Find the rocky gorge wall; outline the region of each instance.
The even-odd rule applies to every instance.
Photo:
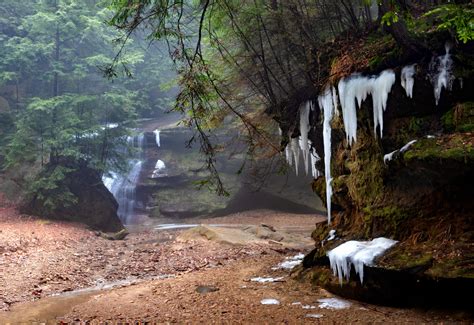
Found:
[[[433,59],[444,54],[442,46],[430,56],[391,61],[372,70],[364,68],[364,75],[379,75],[382,69],[392,69],[396,79],[389,93],[383,118],[384,125],[383,138],[374,135],[373,97],[369,95],[357,109],[357,140],[352,145],[347,141],[343,114],[335,114],[331,122],[331,152],[332,224],[318,224],[312,235],[317,247],[305,259],[304,264],[312,280],[338,293],[373,301],[393,303],[401,301],[403,288],[420,282],[421,300],[433,294],[435,284],[444,283],[435,297],[450,290],[472,290],[474,274],[474,237],[473,214],[474,204],[470,188],[474,178],[474,93],[474,65],[472,45],[451,48],[453,68],[452,87],[441,90],[440,102],[436,103],[433,82]],[[350,281],[341,286],[329,272],[326,252],[345,241],[354,239],[363,240],[381,236],[397,239],[399,243],[377,262],[378,268],[366,267],[369,280],[362,285],[352,273]],[[314,150],[321,159],[315,164],[319,171],[324,171],[323,116],[322,109],[316,105],[310,116],[310,131],[308,136]],[[299,116],[294,109],[279,112],[279,121],[284,133],[292,130],[289,138],[299,136],[298,122]],[[402,86],[401,76],[403,67],[416,63],[412,99]],[[313,189],[322,199],[326,198],[327,181],[323,176],[313,181]],[[322,246],[331,229],[336,230],[336,239]],[[311,98],[316,103],[317,94]],[[290,140],[283,138],[283,145]],[[405,149],[398,150],[411,142]]]

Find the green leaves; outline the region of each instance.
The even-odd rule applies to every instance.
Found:
[[[438,7],[430,11],[423,16],[427,17],[432,16],[437,18],[441,21],[437,26],[438,29],[446,29],[453,30],[456,34],[457,38],[464,43],[474,40],[474,6],[471,4],[465,5],[447,4]]]

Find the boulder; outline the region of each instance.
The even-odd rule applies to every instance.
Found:
[[[23,205],[21,212],[38,216],[49,219],[63,220],[82,223],[87,225],[93,229],[108,232],[115,233],[120,231],[124,228],[117,214],[118,204],[114,197],[104,185],[99,172],[89,167],[69,161],[65,161],[55,164],[49,164],[39,176],[42,177],[49,175],[58,167],[64,167],[70,170],[61,182],[61,186],[56,190],[65,191],[69,191],[76,198],[73,203],[56,204],[53,208],[49,207],[47,203],[39,193],[32,193]]]

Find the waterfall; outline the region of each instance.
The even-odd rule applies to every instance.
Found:
[[[136,189],[142,169],[143,159],[143,150],[145,143],[145,137],[143,133],[132,137],[128,137],[127,140],[128,144],[138,149],[137,152],[133,158],[128,161],[128,173],[123,175],[114,172],[110,172],[106,175],[103,176],[103,183],[113,195],[119,204],[118,215],[123,224],[129,224],[133,221],[133,217],[137,208]]]

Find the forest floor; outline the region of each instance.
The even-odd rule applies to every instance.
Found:
[[[377,306],[351,301],[348,308],[338,310],[321,308],[318,299],[335,297],[324,290],[299,281],[285,269],[274,268],[287,258],[311,250],[311,240],[307,238],[314,223],[325,219],[311,215],[296,215],[259,211],[252,211],[222,218],[205,220],[213,223],[260,224],[262,220],[279,234],[287,235],[291,231],[290,239],[282,241],[248,237],[246,241],[232,244],[224,239],[232,237],[230,232],[242,229],[215,230],[220,237],[208,240],[189,230],[135,230],[123,241],[108,241],[81,225],[46,221],[26,216],[20,216],[13,207],[0,208],[0,310],[0,324],[41,322],[54,324],[81,321],[138,321],[154,323],[298,323],[321,322],[325,323],[370,322],[424,323],[439,322],[472,322],[468,314],[462,312],[393,308]],[[250,281],[255,277],[273,277],[278,282],[262,283]],[[277,299],[279,305],[263,305],[261,299]],[[295,227],[290,230],[283,228],[289,224]]]

